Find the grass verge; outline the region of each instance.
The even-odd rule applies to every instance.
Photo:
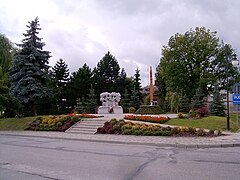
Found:
[[[0,121],[0,130],[23,130],[28,127],[28,125],[36,119],[36,117],[24,117],[22,118],[1,118]]]
[[[198,128],[213,129],[226,130],[226,126],[227,122],[226,117],[210,116],[199,119],[183,119],[175,118],[170,120],[166,123],[164,124],[180,126],[185,126]],[[230,130],[234,132],[238,130],[236,127],[236,114],[231,114],[230,117]],[[239,119],[240,121],[240,117],[239,115]]]

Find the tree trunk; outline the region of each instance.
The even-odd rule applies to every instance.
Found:
[[[35,102],[33,102],[32,105],[31,109],[32,107],[32,114],[33,116],[37,116],[37,111]]]

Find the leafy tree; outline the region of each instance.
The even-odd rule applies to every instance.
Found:
[[[220,116],[225,116],[225,106],[224,104],[222,95],[220,93],[219,89],[218,84],[215,84],[213,94],[213,100],[211,104],[210,105],[210,113],[211,115]]]
[[[170,105],[170,108],[171,112],[176,112],[178,113],[179,106],[180,102],[179,103],[180,99],[179,94],[178,94],[175,92],[168,92],[166,98],[166,99]]]
[[[13,53],[12,53],[14,49],[13,45],[8,38],[1,34],[0,35],[0,78],[1,82],[2,82],[6,83],[8,80],[8,75],[7,73],[12,63],[13,55]]]
[[[40,41],[42,40],[37,36],[41,28],[39,28],[39,21],[37,17],[34,21],[29,22],[27,33],[24,33],[25,39],[22,40],[22,44],[17,44],[21,49],[17,52],[15,56],[14,55],[13,65],[10,70],[10,93],[16,97],[25,105],[31,107],[32,115],[36,115],[37,113],[36,107],[37,103],[45,97],[49,96],[50,94],[49,88],[47,87],[48,77],[48,60],[50,57],[50,51],[44,51],[42,47],[46,44]]]
[[[103,92],[110,92],[115,91],[118,89],[117,84],[118,86],[117,82],[119,79],[119,74],[120,68],[118,62],[114,56],[108,52],[107,52],[103,58],[98,63],[96,68],[94,68],[93,72],[93,76],[94,88],[96,92],[97,95],[101,94]],[[100,103],[100,102],[101,101],[97,102]]]
[[[82,100],[83,98],[86,99],[89,92],[90,87],[91,89],[92,79],[92,72],[88,65],[86,64],[83,65],[83,66],[78,69],[79,70],[75,72],[71,75],[70,80],[70,81],[67,86],[67,102],[69,109],[70,110],[74,109],[74,107],[76,104],[78,99]]]
[[[11,98],[8,93],[8,76],[7,72],[12,62],[12,54],[11,52],[13,48],[12,44],[9,39],[4,36],[5,35],[0,34],[0,116],[2,115],[5,110],[6,112],[7,105]]]
[[[159,65],[157,69],[157,73],[156,77],[158,81],[164,82],[166,86],[162,91],[171,92],[176,92],[181,94],[186,95],[187,99],[191,99],[194,95],[198,87],[202,88],[204,94],[207,95],[212,89],[214,82],[223,82],[221,88],[224,88],[223,83],[224,84],[227,78],[231,79],[229,86],[233,83],[239,75],[239,74],[236,70],[231,64],[230,60],[233,54],[233,50],[227,44],[228,50],[226,54],[226,47],[223,43],[219,43],[216,32],[212,32],[203,27],[198,27],[194,30],[188,31],[184,34],[177,33],[169,39],[168,45],[163,47],[162,53],[162,57]],[[229,61],[225,61],[228,56]],[[225,70],[227,66],[228,71]]]
[[[57,108],[57,112],[61,114],[64,113],[68,112],[67,111],[66,107],[67,107],[66,101],[67,97],[67,84],[69,81],[69,70],[67,64],[62,60],[64,59],[59,59],[55,65],[52,69],[50,74],[51,74],[52,85],[53,87],[53,92],[55,104]]]
[[[219,49],[217,54],[216,57],[217,60],[213,62],[212,69],[212,74],[214,74],[215,75],[213,79],[216,80],[211,84],[211,88],[216,86],[213,84],[217,83],[218,85],[219,90],[226,89],[232,86],[234,83],[239,82],[240,79],[238,78],[240,77],[239,72],[236,66],[235,68],[231,62],[232,61],[235,54],[233,48],[228,44],[223,44],[223,43],[219,45]]]
[[[159,98],[159,106],[162,108],[160,109],[166,110],[166,107],[167,103],[165,98],[167,93],[167,91],[165,81],[161,73],[157,73],[159,72],[160,72],[160,66],[157,67],[157,72],[155,75],[156,78],[155,83],[155,84],[158,88],[157,94]]]

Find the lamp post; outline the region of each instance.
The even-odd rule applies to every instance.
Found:
[[[227,130],[230,130],[230,120],[229,113],[230,115],[229,108],[229,71],[228,64],[227,64],[226,68],[227,67],[226,71],[227,69],[227,85],[226,89],[227,93]],[[226,59],[227,63],[229,63],[229,60],[232,60],[231,61],[231,62],[234,66],[235,61],[237,61],[236,55],[235,52],[232,56],[231,54],[231,58],[232,59],[229,59],[229,54],[230,50],[228,45],[226,45],[225,48],[226,55]]]

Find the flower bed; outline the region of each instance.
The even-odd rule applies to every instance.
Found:
[[[41,131],[59,131],[63,132],[67,130],[69,128],[76,123],[81,120],[81,117],[77,116],[64,115],[60,115],[58,116],[51,116],[37,117],[36,120],[31,123],[28,128],[24,129],[26,130]]]
[[[169,119],[170,121],[170,118],[165,116],[158,116],[142,115],[125,115],[124,118],[125,119],[139,121],[151,122],[156,123],[164,123],[168,121]]]
[[[127,135],[148,136],[197,136],[209,136],[211,137],[216,136],[213,130],[208,132],[207,132],[203,129],[198,129],[190,127],[174,127],[174,128],[167,126],[169,127],[163,127],[159,125],[155,125],[151,124],[150,125],[143,123],[142,124],[130,122],[126,122],[122,120],[117,121],[116,119],[112,119],[111,121],[107,122],[104,123],[103,127],[98,128],[96,133],[103,134],[118,134]],[[221,133],[216,134],[220,136]]]
[[[70,113],[72,114],[68,114],[68,116],[75,116],[83,118],[96,118],[100,117],[92,114],[80,114]]]

